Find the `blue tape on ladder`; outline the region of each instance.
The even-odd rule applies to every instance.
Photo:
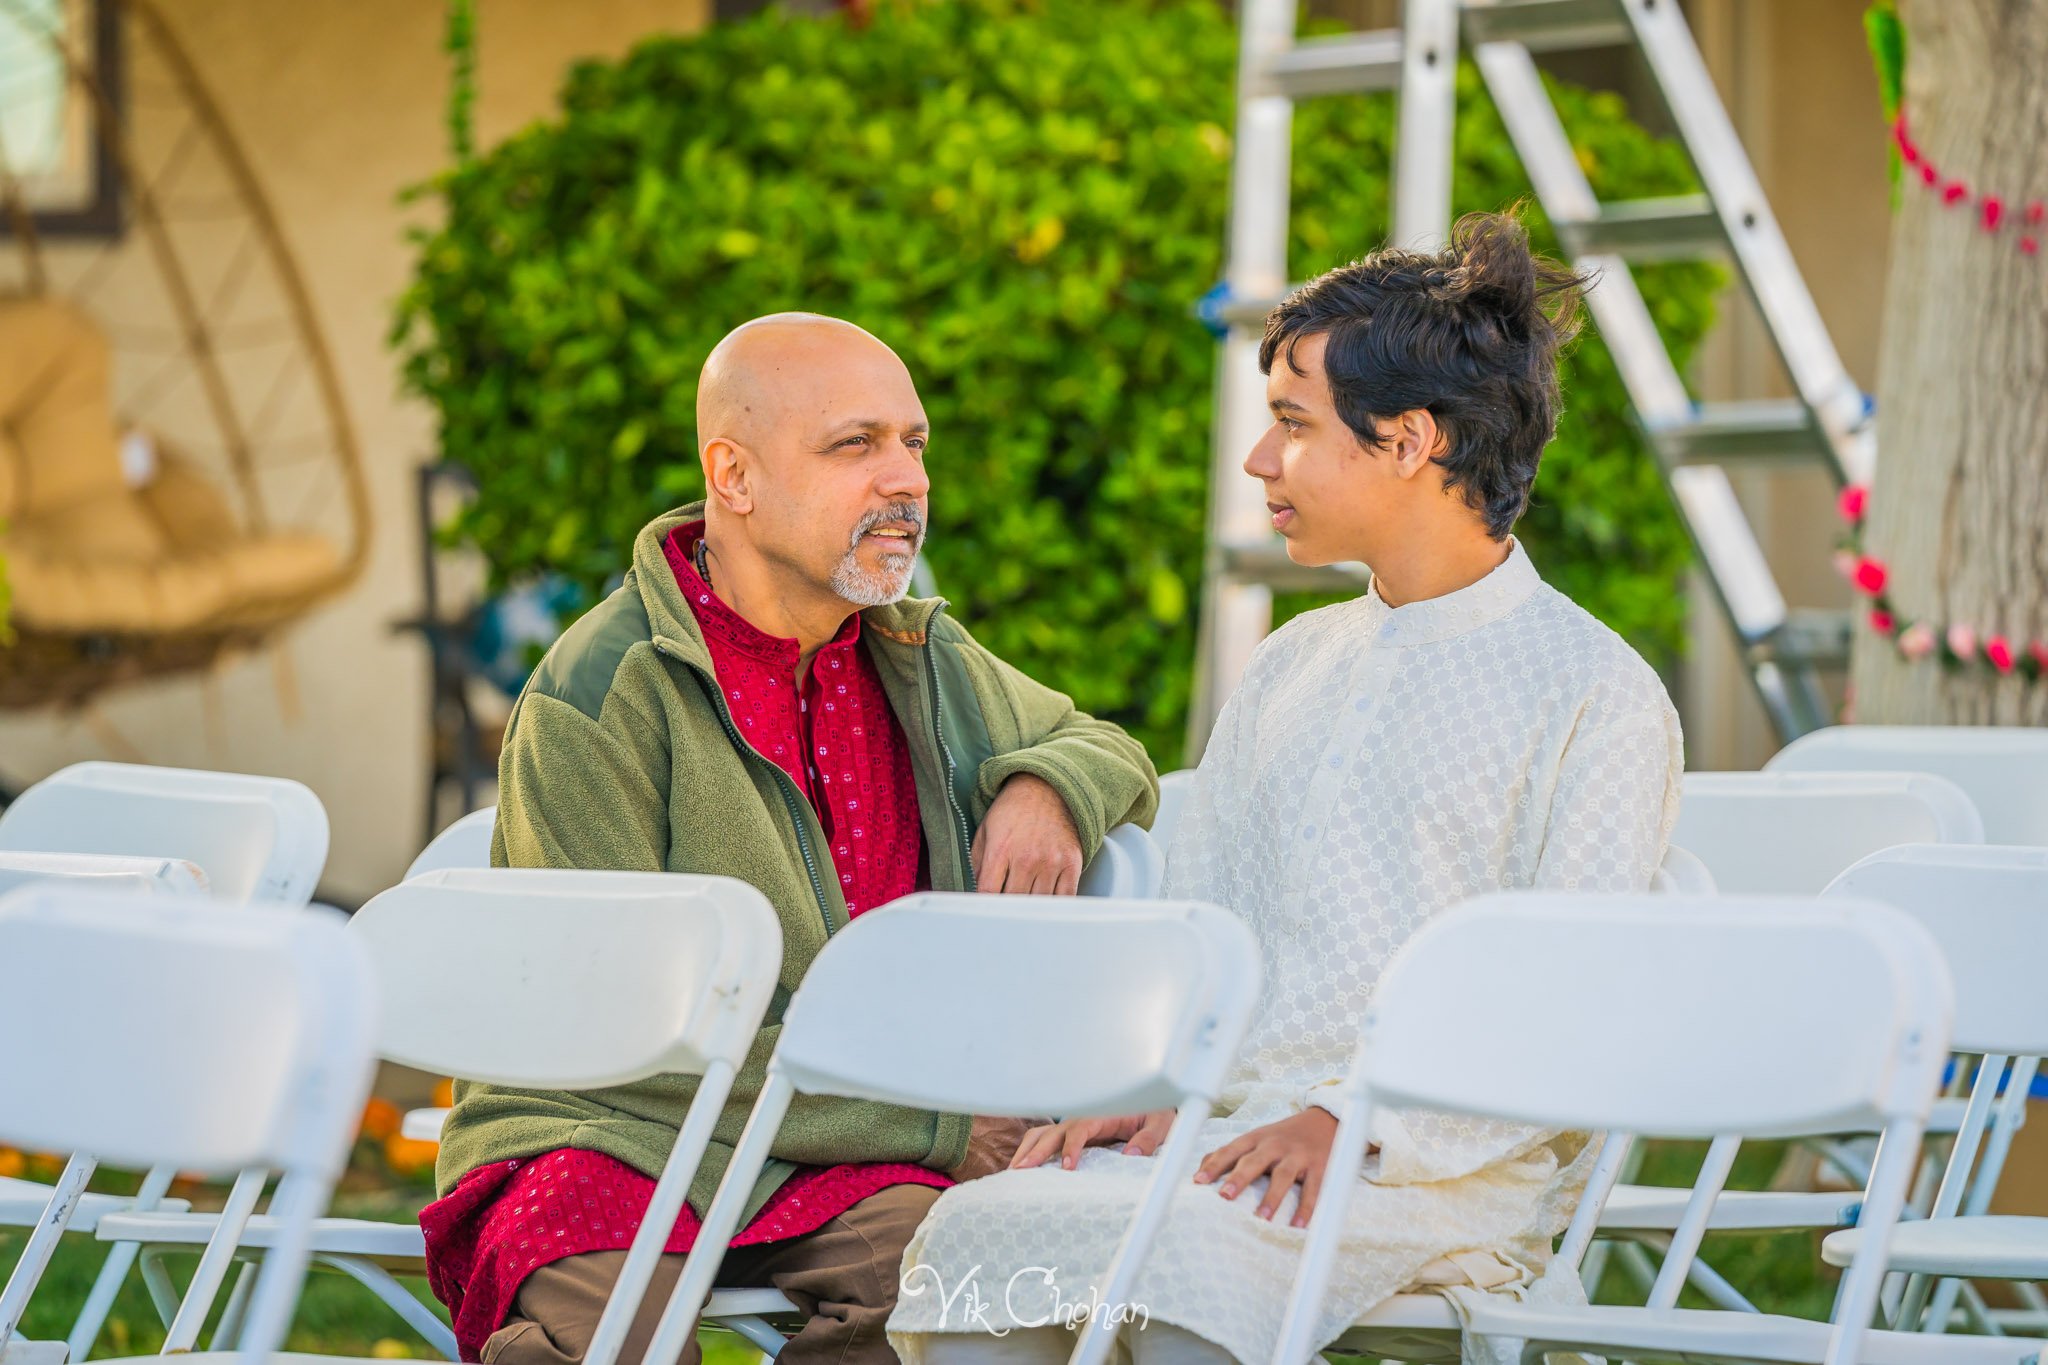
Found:
[[[1223,319],[1222,311],[1231,298],[1228,282],[1218,282],[1197,301],[1194,311],[1197,318],[1216,340],[1222,341],[1227,335],[1230,325]]]

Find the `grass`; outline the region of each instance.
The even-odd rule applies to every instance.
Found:
[[[1703,1256],[1764,1310],[1824,1320],[1832,1304],[1835,1277],[1819,1260],[1819,1234],[1710,1235]],[[289,1350],[384,1358],[432,1358],[434,1352],[365,1289],[340,1274],[317,1271],[308,1278],[287,1345]],[[106,1250],[102,1244],[78,1237],[66,1239],[27,1310],[22,1332],[28,1339],[62,1339],[83,1303]],[[130,1274],[94,1352],[95,1357],[154,1353],[165,1334],[138,1276]],[[336,1194],[333,1212],[340,1216],[409,1223],[432,1194],[417,1186],[395,1186],[357,1175]],[[1694,1178],[1705,1150],[1704,1144],[1654,1144],[1637,1179],[1650,1184],[1686,1185]],[[1759,1143],[1745,1148],[1737,1162],[1730,1188],[1765,1189],[1782,1156],[1782,1145]],[[745,1343],[723,1333],[704,1334],[706,1365],[748,1365],[756,1355]],[[1640,1303],[1643,1294],[1614,1261],[1597,1296],[1601,1303]],[[0,1277],[13,1268],[26,1236],[20,1229],[0,1229]],[[200,1207],[217,1204],[226,1187],[209,1185],[174,1190]],[[109,1192],[133,1191],[133,1176],[103,1172],[92,1187]],[[179,1256],[168,1263],[181,1290],[196,1258]],[[422,1281],[407,1281],[417,1296],[447,1320]],[[1711,1306],[1688,1288],[1685,1306]],[[54,1171],[31,1172],[47,1180]]]

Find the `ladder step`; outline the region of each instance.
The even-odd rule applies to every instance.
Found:
[[[1849,662],[1852,639],[1852,624],[1849,612],[1836,610],[1800,609],[1789,613],[1786,623],[1769,639],[1752,646],[1750,653],[1753,661],[1768,660],[1792,667],[1843,667]]]
[[[1326,566],[1305,566],[1297,564],[1287,557],[1283,541],[1277,539],[1243,544],[1227,544],[1220,547],[1220,570],[1224,576],[1237,582],[1255,584],[1286,592],[1363,592],[1370,582],[1370,572],[1361,564],[1341,564]]]
[[[1517,42],[1532,51],[1576,49],[1628,44],[1634,35],[1616,0],[1494,0],[1461,7],[1467,41],[1475,45],[1490,42]]]
[[[1269,62],[1259,74],[1266,93],[1277,93],[1293,98],[1399,89],[1401,77],[1402,45],[1399,30],[1350,33],[1302,41]]]
[[[1557,220],[1554,225],[1568,252],[1575,256],[1613,254],[1634,261],[1696,259],[1726,250],[1727,240],[1720,219],[1708,197],[1702,194],[1630,201],[1601,205],[1597,218]]]
[[[1649,434],[1668,464],[1676,465],[1734,460],[1773,460],[1806,461],[1825,458],[1829,447],[1810,409],[1797,400],[1749,400],[1698,405],[1687,418],[1671,422],[1647,422]]]

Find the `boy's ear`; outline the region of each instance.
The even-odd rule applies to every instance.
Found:
[[[1405,410],[1390,419],[1388,433],[1390,439],[1389,452],[1395,462],[1395,471],[1401,478],[1411,478],[1431,467],[1431,461],[1447,451],[1447,436],[1428,409]]]

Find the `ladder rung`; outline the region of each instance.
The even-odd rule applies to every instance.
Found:
[[[1279,591],[1300,592],[1362,592],[1370,582],[1370,571],[1358,564],[1341,564],[1326,566],[1306,566],[1297,564],[1287,557],[1283,541],[1276,540],[1220,546],[1220,569],[1223,575],[1238,582],[1262,585]]]
[[[1344,34],[1300,42],[1267,65],[1261,75],[1271,90],[1291,98],[1399,89],[1403,49],[1398,29]]]
[[[1850,655],[1852,630],[1849,612],[1829,610],[1801,609],[1789,613],[1786,623],[1769,637],[1750,648],[1752,662],[1767,660],[1791,667],[1838,667],[1847,665]]]
[[[1719,217],[1705,194],[1620,202],[1602,205],[1596,219],[1558,220],[1554,225],[1567,250],[1575,256],[1613,254],[1632,260],[1694,259],[1726,250],[1727,240]]]
[[[1649,433],[1667,462],[1675,464],[1701,463],[1735,459],[1750,460],[1810,460],[1825,457],[1828,446],[1809,409],[1796,400],[1751,400],[1698,405],[1688,418],[1671,423],[1649,423]]]
[[[1630,43],[1634,35],[1616,0],[1496,0],[1492,3],[1461,7],[1467,40],[1473,44],[1497,41],[1516,42],[1534,51],[1590,48]]]

